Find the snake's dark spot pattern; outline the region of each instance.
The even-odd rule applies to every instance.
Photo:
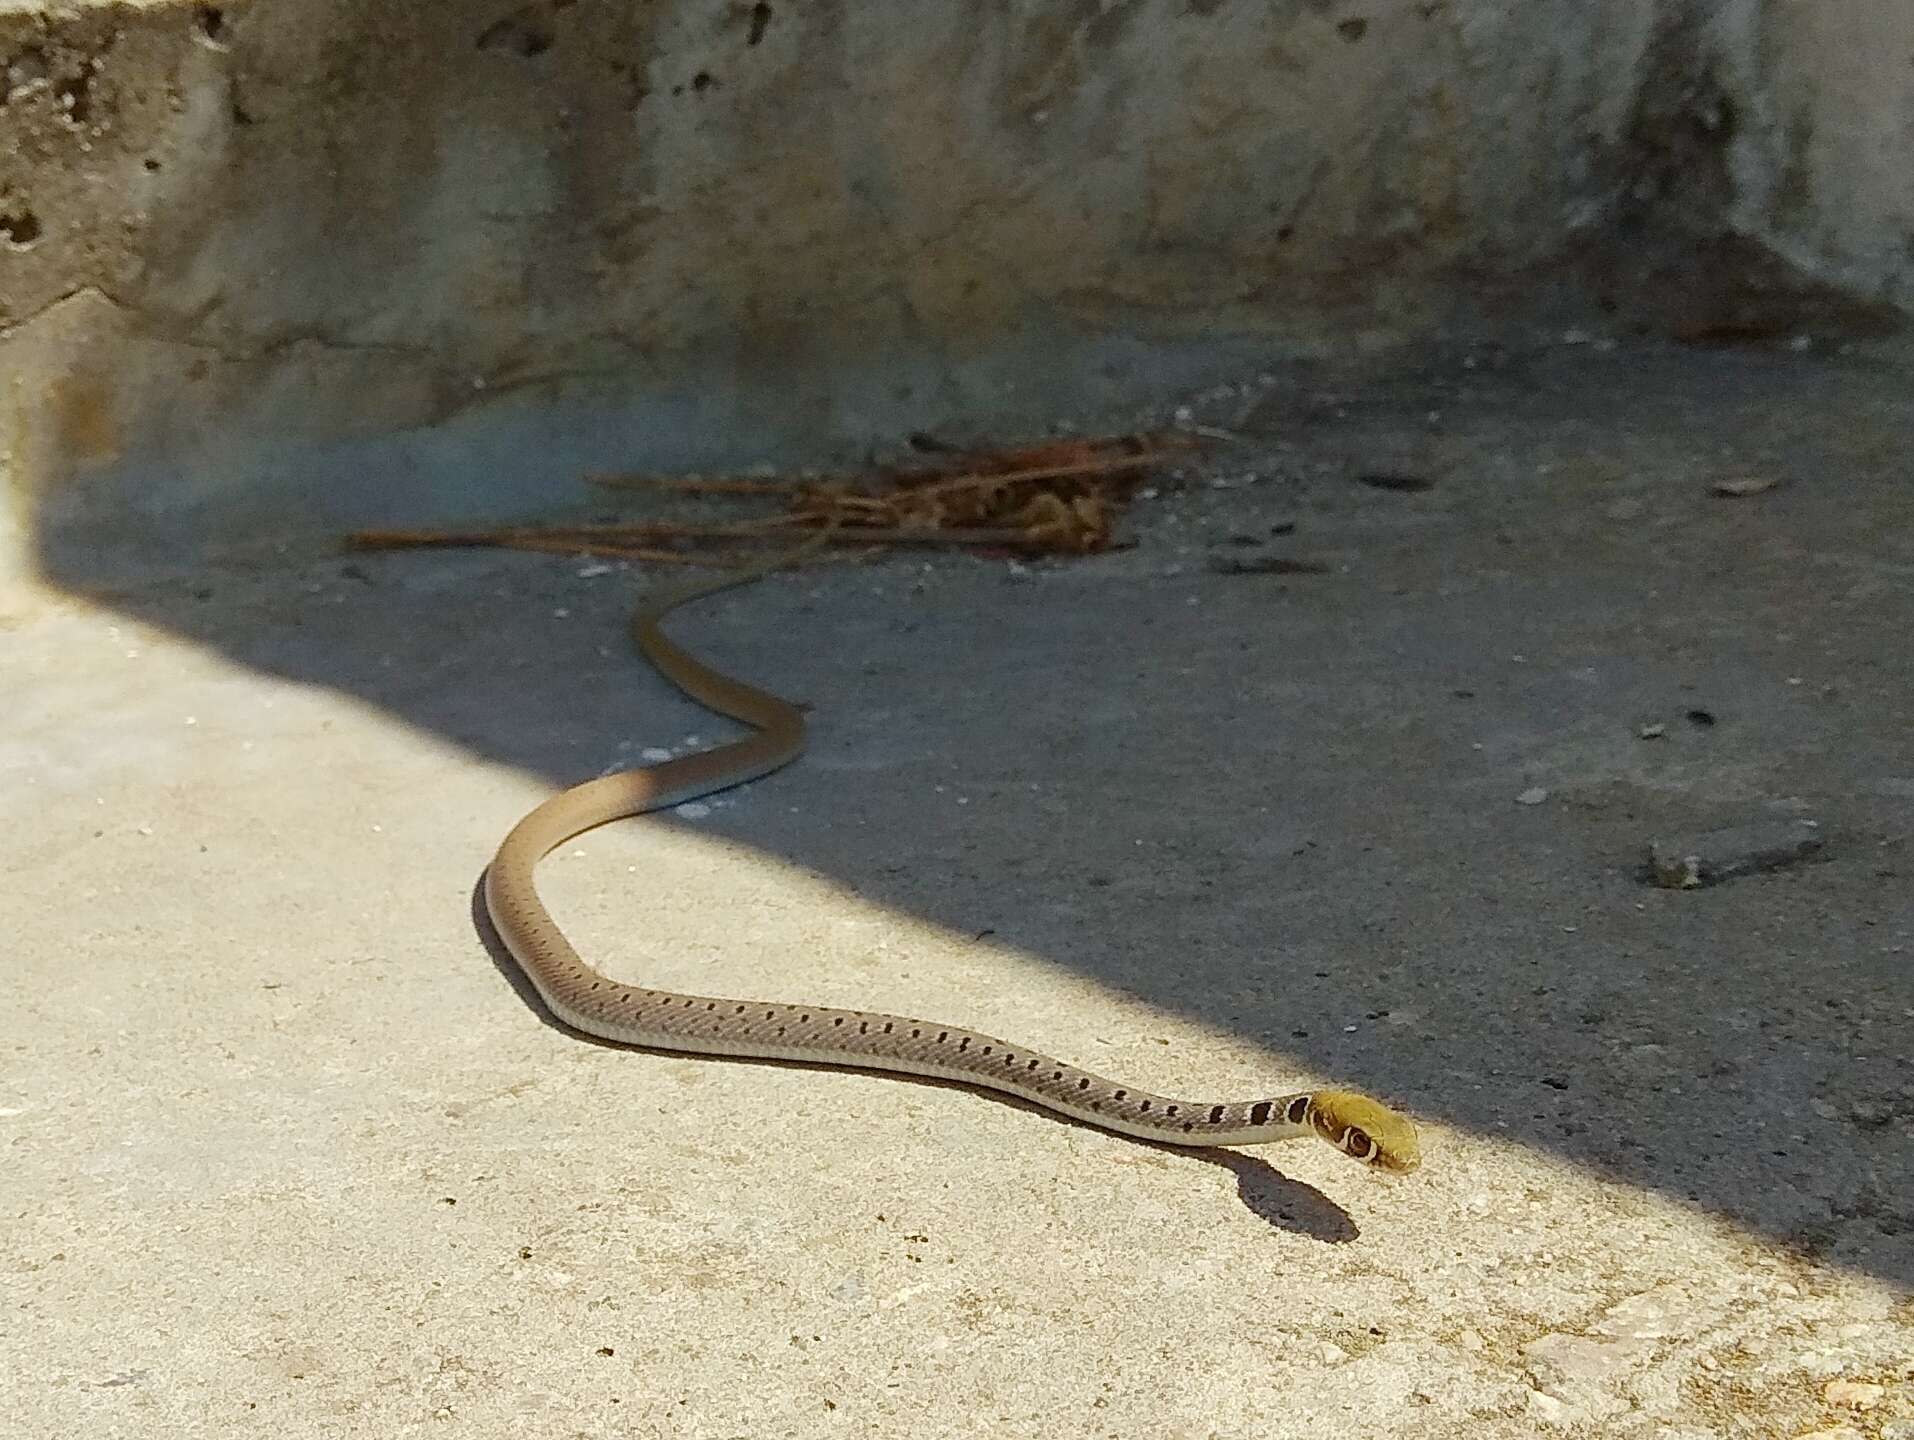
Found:
[[[719,789],[786,764],[803,750],[803,709],[742,684],[724,684],[663,638],[657,623],[679,604],[712,592],[714,585],[702,582],[646,602],[633,619],[639,647],[661,672],[697,700],[707,693],[726,695],[725,713],[758,730],[756,737],[712,750],[659,773],[633,772],[608,787],[594,784],[561,793],[533,812],[503,842],[486,879],[485,901],[502,939],[542,994],[551,995],[560,1019],[615,1040],[708,1053],[794,1057],[864,1069],[903,1069],[994,1086],[1114,1131],[1197,1146],[1283,1140],[1291,1133],[1273,1120],[1309,1131],[1362,1161],[1399,1174],[1416,1169],[1422,1159],[1413,1121],[1361,1093],[1329,1089],[1251,1102],[1209,1105],[1146,1097],[1046,1056],[915,1018],[834,1008],[812,1012],[761,1000],[723,1000],[627,986],[597,972],[575,955],[539,899],[532,874],[548,848],[534,842],[552,834],[574,835],[627,814],[642,813],[700,784]],[[1002,1060],[1002,1071],[918,1057],[923,1039],[933,1034],[936,1046]],[[865,1038],[908,1036],[916,1045],[864,1045],[834,1034],[852,1021]],[[791,556],[719,581],[719,589],[782,567]],[[674,1020],[668,1011],[700,1009],[708,1016],[700,1026]],[[1697,724],[1714,718],[1696,711]]]

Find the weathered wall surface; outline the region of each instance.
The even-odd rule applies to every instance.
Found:
[[[1714,339],[1873,319],[1914,296],[1914,10],[1895,0],[1804,7],[1779,0],[1545,0],[1493,8],[1439,0],[1089,0],[873,5],[726,0],[457,0],[403,8],[365,0],[49,6],[0,3],[0,312],[8,514],[16,560],[63,570],[62,553],[348,523],[521,510],[572,498],[579,468],[609,464],[707,464],[817,455],[913,426],[1028,425],[1147,395],[1252,353],[1372,346],[1512,316],[1537,292],[1582,294],[1626,322]]]
[[[1732,82],[1749,112],[1745,141],[1736,148],[1731,220],[1811,273],[1914,310],[1914,5],[1886,1],[1832,6],[1772,2],[1740,7],[1722,27]]]

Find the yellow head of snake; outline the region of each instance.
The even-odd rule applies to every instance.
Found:
[[[1309,1095],[1308,1121],[1319,1136],[1340,1150],[1365,1163],[1393,1173],[1407,1173],[1417,1168],[1421,1160],[1419,1141],[1413,1121],[1361,1093],[1323,1089]]]

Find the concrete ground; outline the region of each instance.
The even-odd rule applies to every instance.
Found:
[[[1188,417],[1247,437],[1136,506],[1133,549],[1063,565],[918,556],[770,580],[684,615],[674,629],[722,665],[815,705],[814,749],[798,766],[694,813],[594,833],[548,864],[547,893],[588,957],[669,986],[912,1012],[986,1028],[1149,1086],[1229,1099],[1334,1080],[1389,1096],[1425,1122],[1425,1168],[1388,1182],[1313,1142],[1212,1158],[1149,1148],[966,1091],[883,1077],[619,1051],[543,1024],[474,924],[473,888],[496,840],[550,787],[725,733],[628,655],[620,623],[641,577],[573,560],[476,552],[349,557],[301,544],[157,583],[11,596],[4,615],[0,932],[7,937],[0,1401],[8,1435],[1069,1436],[1521,1436],[1576,1429],[1649,1437],[1914,1436],[1914,510],[1909,372],[1855,355],[1628,352],[1574,344],[1531,355],[1447,355],[1408,375],[1288,371],[1190,399]],[[1656,889],[1641,869],[1653,841],[1673,855],[1772,866],[1701,889]]]

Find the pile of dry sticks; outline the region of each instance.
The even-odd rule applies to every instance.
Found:
[[[1178,431],[1062,439],[993,450],[947,449],[927,440],[916,443],[937,458],[846,474],[764,478],[619,474],[587,477],[595,485],[705,495],[734,495],[782,501],[779,512],[753,519],[699,524],[654,520],[459,531],[443,530],[359,531],[347,538],[352,548],[377,549],[429,546],[493,546],[709,566],[747,566],[762,560],[768,547],[787,547],[813,533],[835,546],[869,549],[901,545],[948,545],[1019,555],[1087,554],[1112,547],[1115,517],[1152,472],[1187,458],[1203,437]]]

